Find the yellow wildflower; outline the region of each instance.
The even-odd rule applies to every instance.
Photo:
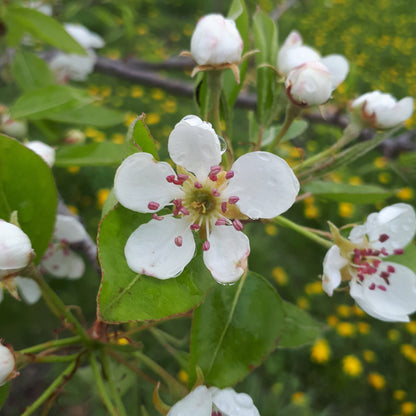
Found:
[[[381,390],[385,388],[386,382],[385,378],[380,374],[376,372],[372,372],[368,375],[367,379],[368,383],[375,389],[377,390]]]
[[[348,355],[343,358],[342,363],[344,373],[352,377],[355,377],[360,376],[363,370],[361,362],[356,356],[352,355]]]
[[[329,359],[331,354],[331,351],[328,343],[326,339],[321,338],[317,340],[314,344],[311,349],[311,361],[316,362],[314,363],[322,364],[326,363]]]
[[[272,269],[272,274],[274,278],[278,284],[283,286],[287,284],[288,282],[288,277],[286,271],[281,267],[276,267]]]

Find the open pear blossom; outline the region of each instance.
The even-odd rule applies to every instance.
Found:
[[[2,386],[12,379],[18,376],[20,374],[16,370],[16,360],[12,348],[0,342],[0,386]]]
[[[346,78],[349,70],[349,66],[348,62],[344,56],[338,54],[334,54],[323,57],[311,47],[304,45],[301,35],[296,31],[292,31],[289,35],[280,49],[278,55],[277,65],[279,73],[286,79],[285,83],[288,96],[295,104],[304,107],[323,104],[328,101],[331,96],[332,91]]]
[[[392,128],[404,122],[412,116],[414,108],[414,99],[411,97],[406,97],[398,101],[390,94],[374,91],[362,95],[353,101],[351,105],[351,108],[355,115],[358,116],[358,120],[365,125],[368,125],[376,129],[387,129]]]
[[[55,55],[49,63],[50,68],[54,72],[58,82],[67,82],[69,79],[77,81],[85,81],[88,75],[93,71],[96,60],[94,49],[102,48],[105,44],[102,38],[97,34],[90,31],[85,27],[79,24],[65,23],[64,26],[66,30],[86,51],[87,55],[68,54],[60,52]]]
[[[85,266],[83,259],[69,248],[69,244],[80,243],[86,238],[86,231],[79,221],[75,218],[70,216],[58,214],[52,239],[47,250],[43,256],[40,263],[42,272],[47,272],[53,276],[59,278],[79,279],[84,274]]]
[[[244,393],[237,393],[232,388],[220,389],[214,387],[208,388],[205,386],[198,386],[183,399],[176,403],[169,411],[168,416],[256,416],[260,416],[259,412],[252,400],[250,396]]]
[[[55,161],[55,149],[48,145],[40,141],[32,141],[25,143],[25,146],[33,151],[41,157],[48,165],[48,166],[52,167]]]
[[[191,52],[181,52],[181,56],[189,56],[193,58],[198,65],[192,72],[193,77],[197,72],[207,70],[215,70],[229,68],[234,72],[237,82],[239,82],[239,72],[238,65],[242,59],[243,42],[235,23],[232,19],[225,18],[220,14],[208,14],[199,20],[191,38]]]
[[[30,263],[34,256],[34,254],[30,239],[19,227],[15,225],[0,219],[0,279],[4,279],[17,274],[21,270],[25,268]]]
[[[412,270],[400,264],[389,261],[388,256],[403,254],[403,249],[413,240],[416,230],[416,217],[414,209],[409,204],[399,203],[387,207],[376,213],[370,214],[363,225],[355,226],[351,231],[348,239],[343,238],[336,227],[331,224],[331,230],[335,244],[330,248],[325,257],[323,267],[323,288],[327,294],[331,296],[334,290],[344,281],[349,281],[350,293],[360,307],[371,316],[384,321],[409,321],[409,315],[416,311],[416,275]]]
[[[114,189],[117,200],[125,207],[141,213],[153,213],[153,219],[139,227],[128,239],[125,250],[128,265],[133,271],[166,280],[179,275],[194,256],[195,250],[194,232],[198,232],[204,242],[202,246],[204,263],[218,282],[229,283],[238,280],[245,271],[250,248],[248,239],[242,232],[244,219],[272,218],[286,211],[294,202],[299,189],[299,183],[292,170],[283,159],[270,153],[261,151],[245,154],[235,161],[230,170],[226,172],[219,165],[221,158],[220,142],[211,125],[192,115],[182,119],[170,134],[168,148],[170,156],[177,166],[177,174],[166,162],[156,162],[149,153],[136,153],[126,158],[116,172]],[[173,206],[173,214],[158,214],[159,210],[168,205]]]

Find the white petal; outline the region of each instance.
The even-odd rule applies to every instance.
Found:
[[[344,81],[349,71],[349,64],[347,59],[343,55],[333,54],[322,58],[321,61],[327,68],[332,78],[332,84],[333,90],[340,84]]]
[[[379,213],[373,213],[369,215],[364,226],[371,242],[373,247],[377,249],[385,248],[391,255],[393,250],[406,247],[412,241],[416,231],[416,215],[412,206],[402,203],[398,203],[384,208]],[[381,234],[386,234],[389,238],[383,242],[378,241]]]
[[[166,279],[175,277],[180,274],[193,257],[195,250],[195,242],[192,232],[189,227],[189,222],[184,219],[177,219],[171,216],[167,216],[162,221],[154,220],[142,225],[132,233],[127,242],[125,248],[125,254],[128,265],[135,272],[155,277],[161,279]],[[182,237],[182,246],[178,247],[175,243],[175,238],[180,236]]]
[[[41,157],[48,165],[48,166],[52,167],[55,161],[55,149],[48,145],[40,141],[31,141],[27,143],[26,142],[25,146],[33,151]]]
[[[33,279],[17,276],[15,280],[17,286],[20,294],[24,301],[28,304],[34,304],[40,299],[41,295],[41,291],[38,285]]]
[[[399,124],[404,122],[412,116],[414,108],[414,101],[412,97],[405,97],[396,103],[395,106],[387,111],[383,112],[381,116],[377,117],[376,128],[386,129],[391,128]]]
[[[250,396],[245,393],[239,393],[235,392],[232,388],[227,388],[222,390],[218,390],[212,394],[212,399],[214,404],[217,408],[223,415],[232,416],[260,416],[259,412]]]
[[[41,266],[54,277],[60,278],[79,279],[83,274],[86,267],[82,258],[67,247],[62,247],[61,243],[55,243],[47,252],[41,260]]]
[[[15,370],[16,364],[15,356],[9,348],[5,346],[0,343],[0,386],[3,386],[7,382],[9,378]]]
[[[28,265],[33,255],[33,251],[31,246],[31,242],[29,238],[19,227],[0,219],[0,278],[16,272],[22,269]]]
[[[408,315],[416,311],[416,276],[414,272],[405,266],[396,263],[384,262],[379,266],[377,275],[366,277],[362,283],[355,279],[350,282],[350,293],[360,307],[369,314],[378,319],[385,321],[401,321],[405,322],[409,321]],[[390,284],[386,284],[385,280],[379,277],[380,272],[387,271],[388,266],[394,267],[395,272],[390,274],[389,280]],[[381,290],[378,286],[383,286],[386,290]],[[372,285],[375,285],[375,289],[371,290]]]
[[[175,404],[169,411],[167,416],[211,416],[212,408],[212,404],[211,395],[208,390],[206,386],[198,386],[184,398]]]
[[[278,58],[278,69],[281,74],[287,77],[288,73],[297,67],[308,62],[319,61],[321,58],[320,54],[312,48],[308,46],[296,46],[292,47],[283,48],[279,51]]]
[[[76,218],[71,216],[58,214],[57,219],[55,225],[54,238],[60,240],[64,240],[69,243],[77,243],[83,241],[87,236],[87,232],[83,226]]]
[[[79,24],[69,23],[64,24],[65,29],[82,47],[87,49],[90,48],[102,48],[105,44],[102,38],[97,34],[91,31],[84,26]]]
[[[338,246],[334,245],[327,252],[324,259],[323,264],[323,273],[322,282],[323,290],[330,296],[332,296],[334,290],[340,285],[341,281],[341,270],[348,262],[345,258],[341,256],[340,250]]]
[[[58,53],[53,57],[49,63],[50,69],[54,72],[56,80],[61,83],[66,82],[68,78],[77,81],[85,81],[90,73],[92,73],[97,59],[95,54],[92,50],[88,50],[86,55],[82,55]]]
[[[231,169],[234,171],[234,177],[230,179],[229,184],[223,195],[232,196],[238,196],[239,198],[237,205],[241,212],[253,219],[264,218],[272,218],[286,211],[292,206],[299,191],[299,183],[291,168],[282,158],[267,152],[259,151],[245,154],[235,161]]]
[[[178,165],[195,174],[199,180],[205,180],[209,173],[211,166],[219,165],[221,161],[221,152],[220,143],[218,137],[210,123],[205,122],[196,116],[191,115],[183,118],[175,127],[169,136],[168,149],[171,159]]]
[[[209,237],[210,246],[209,250],[203,252],[204,263],[213,275],[214,279],[221,283],[231,283],[237,281],[243,274],[247,267],[247,258],[250,252],[249,238],[241,231],[237,231],[231,226],[224,226],[214,226]]]
[[[135,153],[124,160],[121,165],[117,170],[115,177],[114,190],[115,195],[119,202],[125,207],[138,212],[156,212],[148,208],[149,202],[157,202],[161,209],[172,200],[181,197],[182,193],[180,187],[171,183],[167,182],[166,177],[172,175],[176,175],[171,166],[165,162],[156,162],[150,154],[146,153]]]

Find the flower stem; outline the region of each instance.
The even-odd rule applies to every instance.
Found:
[[[67,378],[75,369],[77,365],[77,361],[75,359],[54,381],[42,394],[34,403],[27,408],[21,416],[28,416],[33,414],[55,391],[59,386],[65,382]]]
[[[49,341],[41,344],[35,345],[31,347],[26,348],[19,351],[18,352],[22,354],[27,354],[36,353],[44,350],[64,347],[76,344],[81,341],[81,337],[79,336],[73,336],[75,337],[70,337],[62,339]]]
[[[107,351],[105,349],[101,349],[100,354],[101,361],[110,393],[115,403],[120,416],[128,416],[125,409],[121,398],[120,393],[117,388],[113,377],[112,377],[110,365],[110,361],[108,357]]]
[[[299,115],[302,111],[302,109],[290,102],[289,103],[286,109],[285,118],[283,125],[279,132],[267,149],[270,152],[274,152],[274,151],[289,129],[293,122]]]
[[[89,357],[91,367],[95,379],[99,394],[102,400],[108,411],[111,416],[120,416],[113,404],[109,396],[105,387],[104,381],[100,370],[95,356],[93,352],[90,352]]]
[[[278,216],[273,219],[274,223],[291,229],[299,233],[321,245],[326,248],[330,248],[333,244],[332,242],[321,237],[304,227],[293,222],[282,216]]]
[[[207,83],[209,99],[209,104],[211,108],[212,118],[212,122],[214,129],[219,136],[222,136],[221,126],[220,107],[220,101],[222,86],[222,70],[213,70],[211,71],[207,71]]]
[[[53,313],[61,320],[65,320],[72,325],[72,329],[79,335],[81,339],[84,343],[88,343],[89,337],[84,328],[71,312],[67,308],[66,306],[59,297],[46,282],[41,275],[38,270],[36,266],[32,263],[25,270],[25,276],[31,277],[39,286],[42,292],[42,296],[44,297],[45,301]]]
[[[52,355],[38,356],[34,359],[33,363],[60,362],[65,362],[72,361],[76,360],[79,356],[80,355],[78,352],[77,354],[65,355]]]
[[[340,149],[358,137],[362,129],[361,127],[355,123],[349,123],[345,129],[341,138],[334,144],[330,147],[321,152],[316,154],[305,161],[297,165],[293,168],[295,172],[303,171],[307,167],[317,163],[324,159],[328,156],[333,155]]]

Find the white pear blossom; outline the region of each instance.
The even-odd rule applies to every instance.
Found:
[[[25,143],[25,146],[33,151],[41,157],[48,165],[48,166],[52,167],[55,161],[55,149],[48,145],[40,141],[32,141]]]
[[[323,268],[323,288],[330,297],[334,290],[344,281],[349,281],[350,294],[361,308],[371,316],[384,321],[397,321],[408,322],[410,314],[416,311],[416,275],[412,270],[400,264],[389,261],[388,256],[402,254],[405,247],[413,240],[416,230],[416,217],[414,209],[409,204],[397,203],[383,209],[379,212],[370,214],[363,225],[355,226],[351,231],[348,240],[340,236],[338,230],[332,225],[332,233],[336,244],[330,248],[325,257]]]
[[[58,214],[52,239],[47,250],[43,256],[40,263],[42,272],[47,272],[55,277],[60,278],[78,279],[84,274],[85,266],[83,259],[69,248],[69,244],[82,242],[86,238],[87,234],[84,228],[76,218],[70,216]]]
[[[208,388],[205,386],[198,386],[183,399],[176,403],[170,410],[167,416],[256,416],[261,416],[250,396],[244,393],[237,393],[232,388],[220,389],[214,387]]]
[[[79,24],[69,23],[65,23],[64,26],[66,30],[86,51],[87,55],[68,54],[61,52],[55,55],[49,63],[49,65],[59,82],[64,82],[69,79],[77,81],[85,81],[87,77],[93,70],[96,60],[94,49],[102,48],[105,44],[102,38],[97,34],[88,30],[87,28]]]
[[[40,299],[41,295],[41,290],[38,284],[32,279],[25,277],[17,276],[13,278],[9,278],[2,282],[0,282],[0,304],[3,299],[3,286],[14,296],[19,300],[22,299],[26,303],[30,305],[36,303]]]
[[[7,107],[1,104],[0,105],[0,132],[15,138],[21,139],[27,136],[28,130],[27,121],[23,120],[24,121],[12,119],[9,112]]]
[[[11,379],[15,378],[18,374],[16,371],[16,362],[14,354],[12,350],[8,346],[4,345],[0,342],[0,386],[2,386]]]
[[[195,250],[194,232],[198,232],[204,241],[202,248],[204,263],[218,282],[229,283],[238,280],[245,271],[250,248],[248,238],[241,232],[243,228],[242,219],[272,218],[286,211],[294,202],[299,189],[299,183],[292,170],[283,159],[270,153],[260,151],[246,154],[237,159],[229,171],[225,172],[219,165],[221,158],[220,142],[211,125],[195,116],[187,116],[178,123],[170,135],[168,143],[169,155],[178,167],[176,173],[168,163],[155,161],[149,153],[135,153],[123,161],[116,174],[114,188],[117,199],[125,207],[141,213],[153,213],[153,219],[142,225],[129,237],[125,249],[126,260],[130,268],[136,272],[162,279],[167,279],[179,275],[194,256]],[[168,205],[173,205],[173,215],[158,214],[159,210]]]
[[[296,31],[292,31],[289,35],[280,49],[278,54],[277,65],[279,73],[286,79],[286,88],[289,96],[295,104],[305,107],[307,106],[324,104],[330,97],[332,92],[346,77],[349,70],[349,66],[348,62],[344,56],[338,54],[334,54],[323,57],[315,50],[309,46],[303,45],[303,41],[301,35]]]
[[[404,122],[412,116],[414,108],[414,99],[411,97],[406,97],[398,101],[390,94],[374,91],[362,95],[352,102],[351,107],[354,113],[362,123],[377,129],[387,129],[392,128]]]
[[[4,279],[10,276],[15,275],[21,270],[25,268],[31,261],[34,255],[30,239],[20,228],[15,225],[0,219],[0,279]]]
[[[241,60],[241,56],[243,48],[243,41],[233,20],[225,18],[219,14],[208,14],[199,20],[193,33],[191,40],[191,55],[199,65],[217,65],[237,63]]]

